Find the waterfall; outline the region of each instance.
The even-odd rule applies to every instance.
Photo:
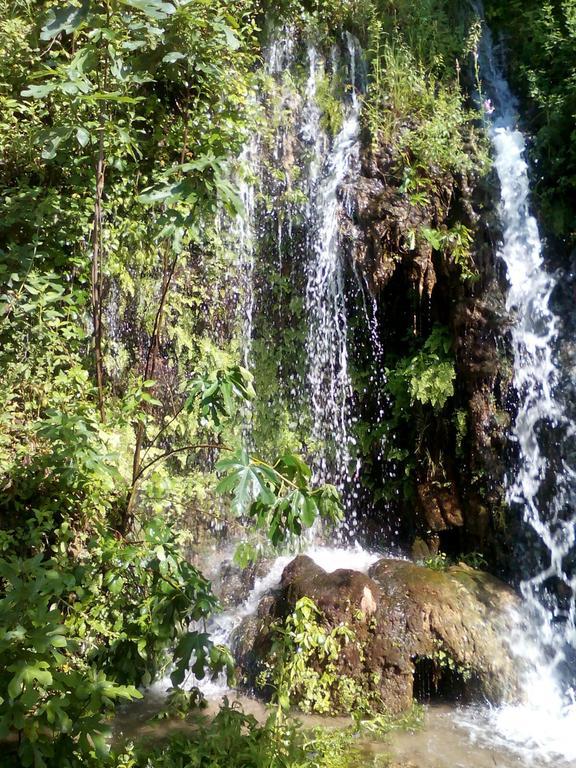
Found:
[[[352,212],[342,189],[359,171],[360,102],[357,93],[363,89],[362,56],[357,40],[348,33],[327,57],[311,42],[302,44],[294,30],[288,27],[272,30],[263,54],[263,71],[270,85],[259,93],[259,106],[265,116],[265,126],[248,141],[239,160],[247,172],[238,183],[244,210],[231,227],[231,248],[235,255],[239,290],[240,340],[245,367],[257,369],[258,361],[254,359],[254,340],[260,341],[258,324],[274,285],[267,282],[274,271],[280,281],[289,278],[291,296],[302,302],[305,337],[299,370],[286,371],[281,354],[278,359],[278,376],[291,383],[292,406],[309,415],[310,425],[302,443],[312,462],[316,482],[332,482],[351,499],[350,469],[353,443],[350,408],[352,388],[349,370],[347,303],[347,270],[340,240],[341,219]],[[320,86],[343,80],[345,85],[341,96],[342,122],[332,137],[327,129],[319,95]],[[285,393],[274,392],[269,404],[274,410]],[[281,292],[276,300],[280,310],[277,325],[284,326]]]
[[[512,651],[525,666],[524,692],[525,702],[520,706],[507,706],[492,712],[490,736],[546,760],[576,760],[576,745],[572,732],[576,722],[576,705],[569,684],[564,678],[576,646],[575,613],[576,575],[570,571],[576,554],[576,473],[567,461],[569,441],[574,439],[576,431],[563,402],[557,353],[561,321],[551,308],[551,297],[558,279],[546,270],[537,223],[529,208],[529,175],[525,155],[525,140],[517,125],[517,103],[497,61],[490,31],[486,28],[480,45],[478,63],[484,91],[482,97],[501,193],[499,211],[504,236],[498,254],[506,265],[509,285],[506,305],[514,321],[511,334],[514,359],[514,385],[519,402],[512,437],[517,449],[517,464],[507,480],[507,497],[512,510],[518,511],[529,534],[529,547],[541,553],[529,574],[524,572],[520,587],[525,603],[524,629],[511,639]]]
[[[247,143],[240,157],[243,173],[239,186],[239,195],[243,209],[236,217],[233,223],[232,232],[237,260],[237,271],[239,278],[241,298],[239,313],[241,320],[240,342],[242,353],[242,365],[249,370],[251,366],[251,356],[255,302],[254,283],[255,233],[256,191],[253,178],[258,174],[258,161],[259,143],[258,138],[255,134]]]
[[[351,387],[348,365],[348,328],[346,304],[344,259],[340,243],[340,221],[346,203],[340,199],[339,192],[344,181],[359,170],[359,103],[356,93],[356,68],[357,44],[352,36],[346,35],[350,91],[350,103],[346,105],[343,123],[326,158],[319,182],[315,184],[315,159],[311,164],[312,197],[308,209],[310,223],[309,252],[306,273],[307,280],[305,301],[308,320],[308,331],[306,345],[308,360],[308,386],[313,422],[313,436],[324,448],[316,467],[318,480],[334,482],[342,491],[350,480],[349,469],[353,439],[350,434],[349,407]],[[313,102],[314,70],[311,62],[311,75],[308,86]]]

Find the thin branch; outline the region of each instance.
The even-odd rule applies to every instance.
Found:
[[[162,434],[164,434],[185,409],[185,406],[182,406],[173,416],[167,423],[160,428],[156,434],[149,442],[142,456],[142,461],[146,458],[150,450]]]
[[[144,376],[146,380],[151,378],[154,373],[157,360],[161,321],[169,289],[177,264],[179,255],[177,253],[164,277],[164,282],[160,299],[155,318],[146,360]]]
[[[99,412],[101,420],[105,421],[104,384],[104,378],[102,344],[102,326],[103,262],[102,204],[105,182],[106,168],[104,142],[106,119],[104,102],[100,102],[98,117],[99,124],[98,133],[98,154],[96,162],[96,185],[94,203],[92,239],[91,296],[94,346],[95,365]],[[108,86],[108,57],[104,48],[103,79],[103,90],[106,91]]]
[[[159,344],[161,325],[164,310],[170,285],[175,271],[178,260],[178,255],[177,253],[168,269],[166,271],[167,255],[165,252],[164,257],[164,271],[162,291],[155,318],[152,332],[147,352],[144,374],[145,381],[150,379],[154,376],[159,350]],[[136,429],[136,437],[133,457],[132,474],[133,485],[139,473],[141,465],[141,452],[145,434],[145,426],[140,420]]]
[[[233,449],[223,444],[218,444],[205,443],[201,444],[187,445],[166,452],[160,456],[153,459],[141,468],[133,480],[133,487],[146,471],[151,467],[175,454],[187,451],[206,449],[215,449],[228,451],[232,451]]]

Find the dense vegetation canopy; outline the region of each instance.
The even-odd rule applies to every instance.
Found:
[[[275,715],[264,725],[227,704],[210,724],[200,723],[195,737],[178,737],[167,745],[110,750],[109,722],[118,703],[142,697],[141,688],[170,673],[173,712],[196,703],[180,689],[190,667],[197,677],[235,672],[229,649],[214,644],[204,626],[219,605],[209,582],[192,563],[194,532],[213,518],[228,526],[252,524],[270,553],[295,539],[319,518],[333,524],[343,516],[339,495],[332,485],[315,486],[303,443],[282,428],[268,396],[281,386],[263,363],[255,376],[241,365],[235,281],[225,278],[235,261],[226,230],[243,209],[238,193],[238,158],[248,138],[267,121],[255,94],[271,86],[262,70],[261,50],[270,27],[286,23],[327,49],[345,28],[357,34],[365,48],[369,73],[361,118],[369,147],[391,145],[400,161],[393,174],[411,206],[433,207],[446,178],[484,173],[489,164],[477,112],[463,92],[461,74],[478,38],[456,2],[392,0],[268,3],[258,0],[44,0],[0,0],[0,319],[0,740],[6,766],[28,768],[225,766],[351,766],[362,757],[348,748],[352,732],[336,737],[304,733],[283,718],[295,690],[330,710],[322,685],[302,679],[293,654],[295,624],[278,628]],[[564,140],[574,116],[573,44],[575,9],[567,2],[507,4],[505,23],[516,37],[522,13],[529,13],[531,35],[514,52],[533,109],[532,118],[543,176],[538,190],[553,229],[573,237],[574,151]],[[419,458],[419,425],[452,405],[455,373],[453,343],[445,326],[437,324],[414,336],[386,361],[386,396],[392,401],[388,421],[363,435],[367,454],[385,430],[398,436],[389,446],[389,461]],[[475,282],[470,230],[455,221],[451,226],[411,228],[408,239],[445,255],[461,283]],[[324,126],[334,134],[341,119],[336,86],[324,83]],[[255,445],[245,446],[246,413],[255,414]],[[346,628],[326,638],[325,654],[342,642]],[[314,605],[307,605],[306,625],[318,635]],[[271,277],[275,292],[287,291],[280,274]],[[393,726],[385,718],[374,726],[384,732]],[[355,706],[362,694],[356,691],[345,700]],[[302,309],[294,299],[289,308],[295,318]],[[303,340],[293,328],[293,349]],[[458,410],[448,413],[458,430]],[[561,186],[551,187],[560,167]]]

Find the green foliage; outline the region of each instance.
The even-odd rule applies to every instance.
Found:
[[[227,474],[219,483],[217,490],[221,492],[233,492],[233,509],[240,515],[245,513],[254,519],[257,528],[264,530],[274,546],[282,544],[291,536],[299,536],[305,528],[310,528],[319,517],[331,524],[342,520],[342,509],[338,491],[331,484],[312,490],[309,486],[312,471],[299,456],[287,452],[272,465],[251,456],[243,449],[231,456],[220,459],[217,465],[218,470]]]
[[[154,716],[153,720],[158,721],[168,719],[185,719],[190,713],[200,709],[205,709],[208,705],[206,698],[200,689],[194,686],[189,690],[184,690],[177,687],[168,689],[166,697],[162,708],[159,713]]]
[[[65,526],[65,532],[82,528],[87,532],[104,523],[126,491],[116,465],[117,456],[110,450],[109,435],[101,427],[92,406],[87,403],[76,411],[46,410],[44,418],[27,425],[25,431],[18,430],[18,406],[12,399],[7,432],[16,431],[16,443],[6,449],[5,460],[0,463],[2,474],[7,478],[0,493],[0,520],[14,532],[13,546],[18,553],[42,551],[58,530]],[[77,381],[79,393],[84,393],[86,373],[80,369]],[[55,404],[65,407],[64,403],[58,403],[59,388],[57,379],[55,390]],[[74,380],[71,376],[67,382],[69,392],[73,388]]]
[[[319,80],[316,87],[316,98],[318,106],[321,111],[321,125],[331,136],[335,136],[341,129],[343,122],[343,88],[338,78],[338,72],[331,78],[325,74]]]
[[[316,446],[312,444],[310,415],[298,392],[294,392],[294,381],[302,381],[306,370],[305,342],[306,338],[306,321],[302,298],[297,292],[289,279],[270,271],[266,262],[266,273],[259,279],[265,279],[271,288],[269,296],[265,297],[265,303],[255,320],[255,337],[252,344],[252,353],[255,382],[259,395],[255,402],[251,424],[254,442],[265,455],[279,455],[288,450],[315,452]],[[287,252],[286,259],[291,257]]]
[[[380,141],[391,143],[398,153],[404,155],[407,166],[420,164],[429,177],[431,187],[436,186],[444,173],[457,173],[488,169],[488,157],[486,145],[476,131],[477,114],[467,109],[458,78],[458,60],[465,58],[468,43],[466,14],[457,10],[454,4],[442,4],[434,0],[382,2],[374,0],[368,26],[368,42],[371,70],[363,113],[363,118],[372,136],[373,143]]]
[[[233,559],[234,564],[243,569],[249,565],[258,561],[260,557],[260,552],[259,548],[250,542],[241,542],[236,548],[234,552]]]
[[[442,552],[438,552],[427,557],[422,561],[423,565],[432,570],[439,571],[444,571],[451,565],[451,561],[447,557],[446,553]]]
[[[459,458],[463,456],[463,450],[464,442],[468,433],[468,415],[466,410],[461,409],[457,409],[454,413],[453,421],[456,435],[455,436],[455,446],[456,454]]]
[[[224,765],[234,768],[269,766],[274,764],[274,753],[279,744],[269,727],[259,725],[254,716],[246,714],[235,705],[230,705],[226,702],[210,724],[201,726],[196,737],[191,739],[181,736],[172,739],[167,746],[158,747],[147,752],[139,764],[156,768],[173,768],[186,765],[206,766],[210,765],[217,766]],[[291,752],[294,747],[289,743],[282,751]]]
[[[191,656],[195,656],[196,671],[201,678],[206,666],[212,665],[216,673],[231,663],[224,651],[214,647],[205,633],[187,631],[190,622],[207,618],[217,606],[208,581],[192,566],[182,559],[173,532],[160,520],[148,520],[141,531],[142,543],[136,544],[107,535],[86,541],[82,555],[73,572],[79,582],[69,619],[84,638],[88,658],[120,679],[147,685],[174,662],[173,682],[181,682]],[[74,566],[64,560],[59,564],[63,571]],[[77,537],[73,546],[80,547]]]
[[[460,270],[460,276],[463,281],[478,279],[472,260],[471,248],[473,243],[473,234],[463,223],[458,223],[451,228],[440,230],[427,227],[421,227],[416,234],[420,236],[429,243],[434,250],[444,252]]]
[[[362,658],[363,649],[353,630],[345,623],[329,629],[321,622],[322,614],[310,598],[303,597],[297,601],[293,612],[284,621],[275,622],[271,628],[273,641],[269,656],[259,677],[259,685],[272,685],[276,702],[285,711],[294,703],[304,712],[330,713],[345,712],[371,712],[376,702],[375,696],[368,691],[360,680],[341,673],[336,664],[344,647],[352,643]]]
[[[206,376],[197,378],[191,384],[185,407],[190,413],[197,404],[201,427],[209,426],[212,431],[217,432],[221,431],[223,425],[236,415],[238,402],[245,403],[254,399],[255,393],[252,383],[253,377],[247,370],[239,366],[234,366],[224,369],[220,369],[209,371]]]
[[[455,558],[449,558],[443,551],[425,558],[421,563],[432,570],[443,571],[450,567],[459,563],[463,563],[468,566],[476,569],[480,569],[487,566],[487,562],[484,556],[479,552],[471,552],[459,555]]]
[[[488,564],[486,559],[482,553],[478,552],[468,552],[470,553],[461,554],[457,559],[458,563],[462,562],[466,565],[473,568],[478,569],[486,568]]]
[[[421,729],[424,723],[424,709],[422,705],[414,702],[411,708],[401,715],[392,715],[388,713],[371,714],[368,718],[362,713],[353,713],[356,729],[360,734],[364,734],[374,738],[382,739],[389,735],[393,731],[401,730],[406,732],[413,733]]]
[[[390,397],[390,416],[381,421],[378,432],[369,429],[365,441],[372,441],[381,434],[381,454],[389,464],[392,476],[378,496],[387,500],[401,500],[405,503],[413,503],[415,495],[415,480],[423,476],[435,482],[445,482],[442,454],[432,456],[427,446],[426,433],[441,426],[444,430],[449,424],[456,373],[451,336],[447,328],[436,324],[424,340],[411,337],[407,340],[408,353],[399,360],[390,355],[386,361],[386,389]]]
[[[0,706],[0,741],[14,732],[18,733],[17,754],[22,766],[67,766],[75,764],[75,755],[83,753],[104,759],[108,749],[105,737],[109,731],[103,719],[116,700],[140,698],[141,694],[131,685],[119,685],[87,661],[81,652],[85,637],[74,624],[67,621],[64,605],[65,599],[76,586],[72,575],[63,573],[54,561],[45,561],[39,555],[24,560],[13,558],[0,560],[0,582],[3,596],[0,600]]]
[[[196,731],[191,735],[177,735],[158,745],[136,748],[128,744],[111,764],[116,768],[180,768],[184,766],[240,768],[355,768],[375,766],[377,760],[354,741],[361,730],[351,728],[338,730],[318,728],[306,730],[299,725],[273,716],[264,724],[260,724],[253,715],[245,714],[237,703],[231,704],[225,699],[224,704],[214,719],[199,723]]]
[[[121,325],[122,303],[131,304],[131,326],[151,333],[162,261],[176,255],[185,262],[190,244],[199,242],[199,231],[204,226],[203,249],[210,250],[209,228],[219,204],[235,207],[238,201],[226,178],[225,158],[242,144],[248,112],[246,104],[255,52],[254,23],[251,3],[161,3],[154,2],[61,6],[54,4],[3,3],[3,38],[12,55],[4,57],[0,93],[4,118],[0,125],[0,142],[10,148],[0,178],[4,208],[0,229],[2,301],[8,312],[2,330],[2,354],[15,381],[25,379],[22,400],[32,393],[34,410],[55,374],[75,363],[89,369],[85,315],[96,288],[103,302],[117,279],[125,291],[120,306],[104,314],[104,324]],[[103,339],[104,356],[111,371],[119,375],[138,364],[139,351],[117,338]],[[95,215],[94,165],[101,165],[100,233],[103,244],[94,262]],[[177,269],[174,283],[185,282]]]
[[[443,326],[435,326],[419,351],[416,354],[400,359],[394,368],[386,370],[388,390],[394,398],[394,412],[397,418],[408,419],[412,408],[416,402],[430,406],[435,410],[441,410],[454,392],[454,380],[456,376],[451,350],[452,344],[448,331]]]
[[[353,725],[343,728],[303,728],[300,723],[272,713],[265,723],[259,723],[254,716],[246,714],[238,703],[230,703],[224,698],[224,704],[214,719],[198,721],[193,734],[179,734],[153,746],[145,744],[137,748],[128,743],[110,762],[112,768],[182,768],[186,766],[207,766],[235,768],[382,768],[389,763],[384,754],[374,754],[373,744],[374,740],[384,740],[392,731],[401,730],[412,732],[421,727],[423,720],[423,708],[417,705],[400,717],[381,714],[369,719],[361,716],[355,717]],[[362,742],[367,738],[372,742],[368,747]]]
[[[442,244],[445,251],[453,261],[455,265],[459,267],[462,281],[473,281],[478,279],[478,274],[473,264],[472,257],[473,232],[460,222],[442,233]]]
[[[15,731],[21,732],[19,753],[24,765],[42,765],[41,760],[55,766],[74,764],[75,755],[104,754],[107,750],[104,737],[108,732],[103,720],[118,698],[139,698],[135,685],[147,684],[174,663],[172,681],[181,683],[190,665],[198,677],[204,677],[207,667],[214,676],[226,668],[231,675],[234,666],[227,650],[213,644],[207,634],[188,630],[190,622],[206,618],[217,607],[208,582],[191,566],[183,561],[170,530],[162,521],[149,521],[141,532],[142,542],[129,543],[104,530],[96,534],[74,533],[65,522],[56,533],[52,557],[48,560],[41,553],[26,559],[9,556],[0,559],[0,662],[2,690],[9,692],[0,702],[0,739]]]
[[[437,641],[436,648],[433,652],[430,657],[434,663],[435,671],[432,682],[436,685],[442,672],[447,671],[458,674],[464,682],[470,680],[472,676],[472,671],[470,667],[464,664],[458,664],[447,650],[443,646],[441,641]]]
[[[282,0],[278,1],[264,0],[263,5],[269,15],[278,20],[289,20],[310,35],[316,37],[328,48],[330,43],[337,41],[344,30],[363,35],[365,31],[365,21],[373,11],[374,3],[370,0],[326,0],[322,2],[315,0]]]

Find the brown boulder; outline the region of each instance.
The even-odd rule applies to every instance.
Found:
[[[455,668],[469,674],[481,692],[493,702],[513,697],[517,688],[517,672],[511,660],[507,639],[513,631],[519,599],[513,590],[491,575],[462,564],[443,570],[434,570],[403,560],[380,560],[368,571],[379,586],[382,594],[396,601],[401,605],[406,624],[406,642],[413,662],[423,658],[434,658],[441,651]]]
[[[519,600],[511,589],[489,574],[461,565],[438,571],[403,560],[383,559],[374,564],[368,574],[341,568],[329,574],[306,556],[298,556],[284,569],[278,594],[266,597],[258,621],[250,623],[249,641],[239,644],[239,662],[249,683],[255,685],[255,657],[265,664],[272,642],[270,628],[273,621],[280,621],[293,612],[297,602],[304,596],[313,600],[320,612],[320,622],[329,630],[345,625],[353,632],[354,641],[343,645],[335,664],[336,674],[353,679],[376,706],[394,713],[408,709],[413,701],[415,676],[422,663],[429,664],[436,680],[444,676],[461,687],[464,681],[473,692],[480,692],[494,702],[512,697],[516,689],[516,672],[511,661],[506,641],[513,627],[513,611]]]
[[[306,555],[300,555],[287,565],[281,577],[281,586],[285,589],[284,597],[291,607],[302,597],[306,596],[312,599],[325,616],[327,622],[332,625],[351,620],[355,612],[362,612],[366,617],[375,613],[378,603],[379,589],[375,582],[367,576],[357,571],[346,569],[338,569],[331,573],[325,571]]]

